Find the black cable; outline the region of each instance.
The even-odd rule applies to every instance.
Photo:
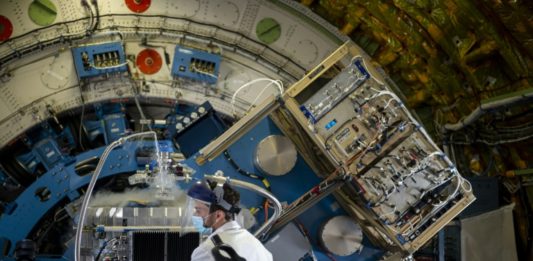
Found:
[[[308,230],[304,225],[299,219],[296,218],[293,220],[298,229],[308,241],[311,244],[312,244],[310,234]],[[324,252],[323,253],[332,261],[336,261],[336,260],[332,253],[324,246],[322,241],[320,239],[319,242],[316,244],[319,250]],[[313,249],[311,245],[311,247],[310,252],[313,252]]]
[[[226,159],[238,173],[244,176],[251,178],[260,180],[267,190],[270,192],[272,191],[271,188],[270,182],[264,177],[247,171],[242,169],[232,158],[228,150],[224,150],[224,155]],[[265,210],[265,215],[268,215],[268,200],[269,199],[265,198],[262,204]],[[265,219],[266,221],[266,216]]]
[[[96,17],[95,15],[96,21],[92,30],[92,32],[96,31],[98,28],[100,21],[99,7],[98,6],[97,0],[91,0],[91,2],[94,7],[96,12]]]
[[[79,87],[80,93],[80,97],[82,104],[82,110],[80,116],[80,122],[78,130],[78,139],[80,147],[83,150],[81,151],[85,151],[86,150],[83,144],[82,139],[82,134],[83,122],[85,114],[85,107],[86,105],[85,100],[83,96],[83,87],[86,85],[82,82],[80,82]]]
[[[236,169],[238,173],[244,176],[251,178],[260,180],[268,191],[271,191],[271,186],[269,181],[264,177],[247,171],[242,169],[238,165],[232,158],[228,150],[224,150],[224,155],[225,157],[232,167]]]
[[[87,28],[88,29],[86,33],[87,35],[91,35],[94,31],[94,22],[95,18],[92,9],[88,3],[87,0],[82,0],[81,3],[81,4],[89,14],[90,18],[89,25]]]
[[[95,261],[99,261],[100,256],[103,251],[106,247],[109,242],[114,239],[116,239],[116,237],[114,237],[104,242],[101,248],[100,248],[98,253],[96,257],[95,256]]]

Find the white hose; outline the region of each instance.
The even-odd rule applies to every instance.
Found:
[[[272,193],[254,184],[234,179],[230,179],[229,184],[255,192],[261,195],[270,200],[273,205],[274,212],[270,218],[259,228],[254,232],[254,236],[258,238],[263,237],[268,231],[277,219],[278,220],[281,215],[282,209],[281,203],[275,197]],[[221,183],[228,181],[228,178],[223,176],[205,175],[205,178]]]
[[[81,243],[82,232],[88,205],[92,192],[94,189],[97,180],[102,170],[106,160],[112,150],[117,147],[125,143],[129,139],[137,137],[150,135],[156,137],[156,133],[152,131],[148,131],[150,132],[145,132],[133,134],[129,136],[120,138],[109,145],[104,151],[92,176],[91,180],[89,184],[82,203],[79,215],[79,220],[76,231],[74,251],[75,251],[75,261],[81,261],[80,247]],[[155,140],[157,147],[157,139]]]
[[[244,84],[237,89],[234,93],[232,97],[231,104],[232,110],[232,114],[235,115],[235,109],[234,102],[235,104],[235,99],[238,93],[245,88],[250,86],[255,83],[263,81],[267,81],[271,83],[269,84],[274,84],[277,86],[280,93],[281,95],[284,91],[283,86],[276,80],[271,79],[267,78],[257,78],[259,79],[255,79],[249,82]]]
[[[501,107],[527,99],[533,97],[533,91],[529,91],[529,92],[519,95],[490,102],[482,104],[478,107],[469,115],[463,118],[459,122],[452,124],[444,124],[444,131],[457,131],[470,124],[477,120],[479,117],[483,115],[485,111],[495,109]]]

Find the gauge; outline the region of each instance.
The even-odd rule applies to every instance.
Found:
[[[198,108],[198,113],[202,114],[205,113],[205,108],[201,106],[201,107]]]
[[[184,117],[183,122],[183,123],[188,124],[192,121],[191,120],[189,117]]]
[[[258,39],[266,44],[271,44],[278,40],[280,38],[281,34],[281,26],[277,21],[272,18],[265,18],[260,21],[259,22],[256,27],[256,35]]]
[[[198,113],[194,112],[193,111],[190,115],[191,118],[193,119],[197,119],[198,117]]]
[[[182,123],[177,123],[175,126],[177,130],[182,130],[184,127]]]

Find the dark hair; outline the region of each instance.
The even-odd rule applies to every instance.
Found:
[[[233,189],[229,184],[225,183],[223,186],[224,194],[223,199],[227,202],[232,205],[236,205],[239,203],[240,199],[240,193],[236,190]]]
[[[223,200],[225,201],[233,206],[237,207],[239,203],[240,199],[240,194],[238,191],[233,189],[230,185],[225,183],[224,185],[223,183],[223,191],[224,189]],[[231,212],[225,209],[221,206],[217,204],[211,204],[210,209],[210,213],[214,212],[218,210],[219,210],[224,212],[226,221],[229,221],[234,219],[234,213]]]

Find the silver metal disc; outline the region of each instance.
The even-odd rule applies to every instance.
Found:
[[[320,238],[325,248],[333,254],[341,256],[348,256],[362,249],[362,245],[363,235],[361,227],[351,218],[347,216],[336,216],[327,221],[322,228],[320,234]]]
[[[297,154],[295,146],[289,138],[281,135],[272,135],[263,139],[258,145],[256,149],[255,160],[255,165],[264,173],[269,175],[278,176],[284,175],[291,171],[295,164],[297,159]]]

